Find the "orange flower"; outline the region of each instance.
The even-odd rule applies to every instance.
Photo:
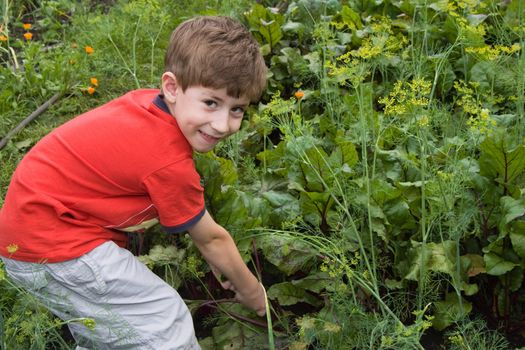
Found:
[[[98,79],[94,77],[93,77],[89,79],[91,80],[90,81],[93,86],[98,87]]]
[[[88,45],[89,46],[85,46],[85,52],[88,54],[92,54],[94,51],[93,47],[92,47]]]
[[[0,35],[0,41],[5,42],[8,40],[8,37],[4,35]]]
[[[90,86],[87,90],[88,94],[92,95],[93,94],[95,93],[95,88]]]
[[[27,32],[23,34],[24,38],[29,41],[30,40],[32,39],[33,35],[32,33],[28,32]]]
[[[27,30],[31,29],[32,25],[31,23],[23,23],[23,27],[26,31]]]
[[[299,100],[303,98],[304,96],[304,92],[299,90],[300,91],[295,92],[294,96]]]

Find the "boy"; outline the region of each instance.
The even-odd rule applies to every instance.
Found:
[[[221,285],[235,292],[238,300],[261,316],[265,313],[264,289],[244,263],[229,233],[212,219],[204,207],[203,190],[192,159],[192,151],[205,152],[212,150],[218,142],[239,130],[247,106],[258,99],[265,87],[267,70],[257,44],[245,28],[230,18],[204,16],[185,21],[173,32],[166,55],[166,72],[162,75],[161,90],[136,90],[71,120],[44,137],[24,158],[13,175],[0,216],[0,252],[7,272],[14,280],[40,299],[55,314],[65,320],[90,317],[95,323],[70,322],[69,327],[80,349],[199,349],[189,311],[177,292],[144,266],[126,248],[126,232],[142,229],[159,222],[168,233],[186,231],[215,272],[223,273],[229,280]]]

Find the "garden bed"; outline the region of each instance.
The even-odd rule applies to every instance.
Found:
[[[15,166],[31,146],[53,128],[76,115],[135,88],[157,87],[163,67],[163,54],[171,30],[184,19],[199,14],[223,14],[236,17],[246,25],[260,43],[270,72],[268,88],[259,104],[250,107],[240,132],[208,154],[196,154],[196,164],[204,182],[207,207],[216,220],[231,232],[246,262],[266,287],[271,309],[271,324],[233,301],[230,293],[222,290],[187,236],[168,237],[156,227],[146,232],[142,251],[135,251],[156,273],[180,291],[194,314],[196,329],[204,349],[515,349],[525,346],[525,98],[525,5],[519,0],[498,2],[485,0],[330,1],[310,0],[276,1],[111,1],[25,0],[14,3],[4,0],[0,31],[0,138],[54,94],[63,96],[42,115],[13,136],[0,153],[0,205]],[[74,347],[62,323],[43,310],[30,296],[13,287],[0,269],[0,347],[11,349],[63,349]]]

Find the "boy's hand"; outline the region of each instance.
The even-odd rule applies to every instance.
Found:
[[[222,287],[223,288],[227,290],[236,291],[232,283],[229,281],[228,280],[224,281],[222,279],[222,274],[219,270],[218,268],[211,264],[209,264],[211,270],[213,274]]]
[[[264,316],[266,312],[266,298],[264,288],[261,283],[257,283],[255,288],[248,289],[241,291],[237,290],[233,285],[230,289],[236,292],[235,298],[244,305],[250,308],[256,312],[258,316]],[[229,281],[226,282],[229,283]]]
[[[264,289],[252,272],[248,269],[239,252],[232,237],[226,229],[216,223],[207,211],[206,211],[200,220],[187,230],[193,242],[205,259],[210,265],[214,274],[217,276],[222,287],[235,292],[237,300],[246,306],[254,310],[258,315],[263,316],[266,311],[266,301]],[[227,281],[221,281],[221,276],[219,272],[225,275]]]
[[[244,305],[252,309],[256,312],[258,316],[264,316],[266,312],[266,298],[264,288],[259,282],[256,287],[257,288],[240,292],[229,280],[223,281],[221,280],[222,275],[218,269],[214,265],[210,264],[211,271],[224,289],[229,290],[235,292],[235,299]]]

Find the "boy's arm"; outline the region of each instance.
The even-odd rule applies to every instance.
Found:
[[[264,291],[262,286],[248,268],[242,259],[238,250],[230,234],[221,226],[216,223],[206,210],[206,212],[203,217],[193,226],[188,231],[193,241],[203,256],[211,266],[216,268],[225,275],[232,287],[228,288],[236,292],[236,298],[243,304],[257,312],[259,316],[265,315],[265,300]]]

